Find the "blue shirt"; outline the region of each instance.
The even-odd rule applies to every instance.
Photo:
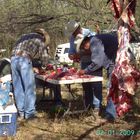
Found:
[[[91,46],[90,44],[91,56],[91,61],[92,63],[85,69],[86,73],[89,73],[95,71],[100,68],[103,67],[106,69],[110,68],[108,67],[114,65],[115,63],[116,56],[118,47],[118,41],[117,36],[116,36],[109,34],[98,34],[96,35],[91,37],[90,40],[90,42]]]
[[[70,37],[70,43],[69,56],[71,54],[75,54],[76,52],[75,46],[74,43],[75,39],[73,35]],[[90,36],[94,36],[96,33],[89,30],[90,29],[82,28],[82,33],[84,36],[88,36],[86,35]]]

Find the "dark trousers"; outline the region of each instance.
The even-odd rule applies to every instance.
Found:
[[[85,107],[88,108],[86,107],[91,107],[100,108],[102,103],[102,82],[91,82],[87,83],[84,83],[82,84],[84,93],[84,99]],[[99,69],[91,73],[91,75],[98,76],[102,76],[102,68]],[[88,63],[82,62],[81,64],[81,68],[84,69],[89,65],[90,65],[91,62],[86,62]]]

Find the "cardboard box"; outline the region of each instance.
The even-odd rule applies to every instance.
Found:
[[[0,106],[0,136],[14,136],[16,135],[16,131],[17,125],[16,127],[17,117],[17,110],[15,105],[13,103],[12,105],[8,105],[4,110],[2,106]]]

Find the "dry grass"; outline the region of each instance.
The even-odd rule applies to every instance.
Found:
[[[40,100],[42,96],[42,90],[38,90],[37,99],[37,109],[39,116],[40,117],[35,120],[30,121],[18,122],[18,124],[17,133],[15,137],[11,137],[7,138],[6,137],[0,138],[0,139],[17,140],[27,140],[25,139],[32,140],[130,140],[139,140],[140,138],[140,116],[136,114],[131,115],[131,114],[127,115],[127,117],[121,118],[111,123],[107,122],[103,123],[101,118],[95,118],[93,113],[89,111],[90,112],[76,114],[74,115],[67,115],[64,117],[58,114],[53,112],[53,102],[43,101]],[[77,84],[72,86],[73,93],[76,95],[76,99],[72,102],[72,109],[75,110],[81,109],[83,108],[82,97],[82,90],[81,86]],[[62,89],[62,93],[64,102],[68,105],[68,103],[72,101],[72,97],[69,95],[68,90],[64,85]],[[104,104],[105,102],[106,92],[105,88],[103,93],[104,97]],[[48,90],[46,90],[46,98],[48,98]],[[127,134],[129,129],[132,134],[132,135]],[[139,134],[135,134],[137,131]],[[133,131],[135,132],[133,135]]]

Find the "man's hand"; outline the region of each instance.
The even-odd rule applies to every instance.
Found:
[[[39,73],[39,69],[35,67],[34,66],[33,70],[35,73]]]
[[[80,70],[76,73],[79,75],[84,75],[85,74],[85,70]]]
[[[75,62],[79,62],[80,60],[80,56],[77,54],[71,54],[70,53],[69,58]]]
[[[70,55],[67,56],[72,60],[74,59],[74,54],[70,54]]]

